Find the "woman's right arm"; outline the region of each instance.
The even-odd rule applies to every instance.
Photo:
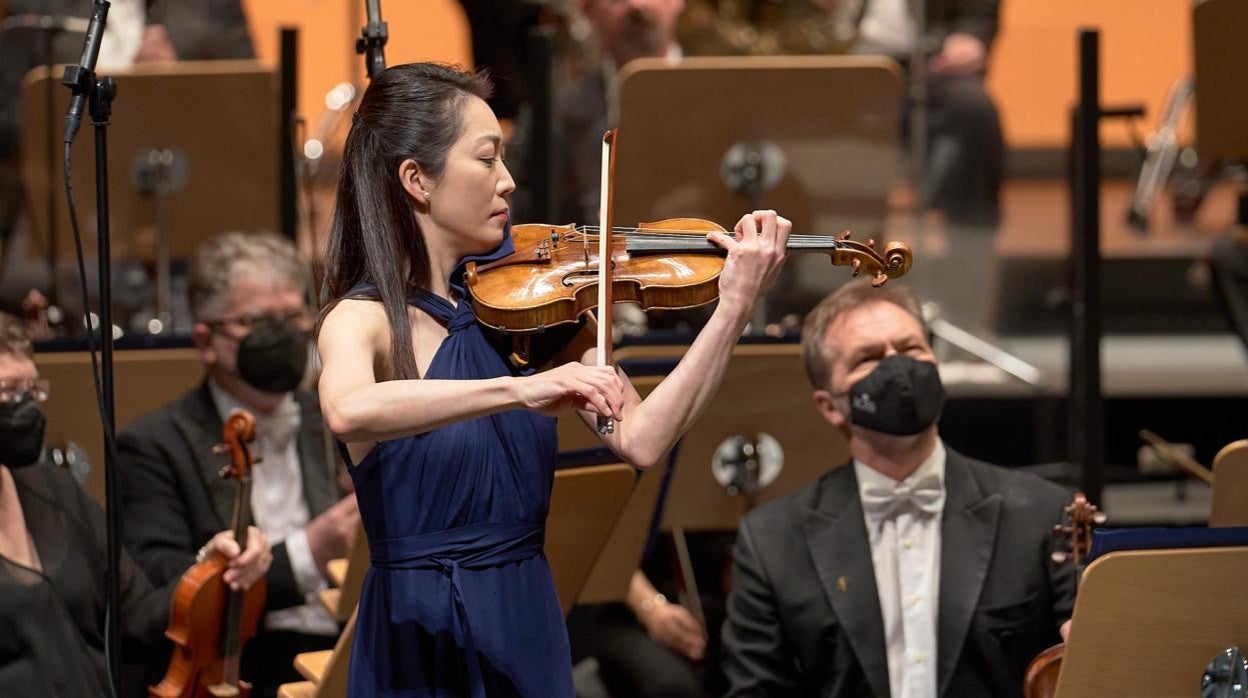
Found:
[[[321,407],[327,426],[336,437],[347,444],[367,444],[427,432],[441,426],[519,407],[553,413],[575,408],[618,418],[623,399],[623,387],[613,369],[572,364],[521,379],[509,376],[478,380],[379,380],[375,369],[389,353],[389,326],[381,305],[370,301],[343,300],[325,317],[318,340],[322,371],[319,383]]]

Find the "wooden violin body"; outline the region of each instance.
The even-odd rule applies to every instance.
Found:
[[[221,578],[228,564],[223,556],[214,556],[194,565],[185,572],[174,591],[167,637],[173,642],[174,650],[165,676],[159,684],[149,689],[149,698],[219,698],[223,693],[212,690],[221,684],[225,669],[225,659],[220,650],[222,643],[222,618],[225,614],[229,590]],[[241,639],[244,643],[255,635],[264,612],[265,600],[265,581],[261,579],[241,595]],[[250,694],[250,685],[240,681],[238,692],[223,694],[247,698]]]
[[[599,244],[596,230],[567,225],[524,224],[511,228],[516,251],[507,257],[484,265],[468,264],[466,278],[478,321],[495,329],[516,333],[537,332],[562,324],[575,322],[598,304]],[[707,232],[727,232],[715,222],[691,218],[678,218],[649,223],[612,235],[612,301],[637,303],[645,310],[665,310],[691,308],[709,303],[718,297],[718,280],[725,264],[725,251],[706,239]],[[902,243],[890,243],[882,255],[874,250],[874,242],[860,243],[842,236],[791,236],[788,248],[829,253],[834,263],[870,272],[877,285],[906,273],[912,262],[911,250]]]
[[[243,645],[256,634],[265,606],[265,583],[263,577],[245,591],[234,591],[222,580],[229,562],[219,552],[189,567],[174,589],[166,635],[174,646],[168,669],[160,683],[148,689],[149,698],[248,698],[252,686],[238,678]],[[239,547],[245,549],[251,518],[250,500],[252,459],[248,445],[254,438],[254,417],[245,411],[235,411],[223,424],[224,443],[215,450],[229,453],[231,462],[221,472],[221,477],[234,479],[236,483],[232,530]]]

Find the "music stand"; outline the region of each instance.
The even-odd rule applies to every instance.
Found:
[[[740,519],[751,507],[790,494],[849,459],[846,438],[820,417],[813,403],[798,344],[748,344],[735,346],[723,382],[715,398],[682,439],[665,504],[662,526],[665,530],[714,531],[735,531]],[[743,490],[734,495],[718,477],[724,478],[727,462],[722,448],[737,436],[756,443],[762,433],[774,438],[783,451],[783,463],[774,477],[769,455],[762,449],[759,488],[753,495]],[[617,351],[617,361],[633,356],[628,348]],[[685,347],[670,347],[674,357]]]
[[[667,469],[665,461],[647,471],[640,473],[623,509],[576,600],[576,604],[597,604],[615,602],[625,602],[633,573],[640,569],[655,510]]]
[[[52,383],[48,401],[42,406],[48,419],[44,443],[54,451],[54,459],[69,467],[81,481],[88,495],[104,508],[105,504],[104,454],[103,433],[91,376],[91,361],[87,352],[44,352],[35,356],[40,375]],[[115,355],[115,381],[118,388],[115,415],[116,426],[120,430],[141,416],[170,402],[203,380],[204,368],[197,352],[192,349],[144,349],[117,351]]]
[[[1057,687],[1058,698],[1089,696],[1199,696],[1201,674],[1215,655],[1232,646],[1248,647],[1248,604],[1244,603],[1244,580],[1248,578],[1248,547],[1117,551],[1092,562],[1083,573]]]
[[[171,303],[169,261],[188,258],[204,239],[228,230],[254,231],[277,230],[279,167],[277,74],[271,66],[251,60],[138,64],[128,72],[114,73],[118,88],[109,137],[110,161],[109,187],[112,218],[112,252],[114,259],[142,260],[155,266],[157,277],[157,316],[167,330]],[[28,73],[23,83],[22,176],[31,202],[54,198],[57,210],[65,210],[62,149],[58,147],[50,164],[45,143],[47,129],[60,130],[70,94],[59,87],[60,71],[39,66]],[[90,139],[77,139],[74,148],[74,185],[83,232],[84,255],[95,255],[95,201],[82,193],[93,191],[92,146]],[[57,239],[60,259],[74,259],[72,232],[66,216],[56,215],[55,238],[48,237],[47,213],[42,206],[30,207],[30,223],[45,239]],[[50,111],[45,103],[50,93],[55,101]],[[54,123],[46,122],[47,113],[58,115]],[[47,81],[54,81],[59,89],[47,90]]]
[[[571,610],[608,539],[632,490],[636,475],[633,467],[623,464],[611,464],[567,469],[556,471],[547,521],[545,552],[564,615]]]
[[[731,228],[742,214],[761,207],[775,209],[794,222],[794,233],[830,235],[850,228],[860,240],[881,235],[890,187],[897,175],[897,147],[901,86],[897,62],[880,56],[782,56],[778,57],[698,57],[673,63],[663,59],[637,59],[622,68],[620,81],[615,219],[620,225],[676,217],[701,217]],[[826,257],[799,254],[790,261],[792,279],[799,280],[802,293],[821,297],[838,286],[842,277],[828,274]]]

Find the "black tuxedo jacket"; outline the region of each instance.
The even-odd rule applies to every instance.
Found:
[[[134,559],[157,587],[178,579],[192,563],[199,548],[218,532],[230,527],[235,491],[234,481],[221,479],[217,474],[229,458],[213,453],[213,446],[221,442],[223,425],[206,382],[174,402],[141,418],[118,435],[123,508],[124,543]],[[302,472],[304,497],[313,518],[330,506],[339,496],[326,456],[323,421],[316,398],[308,393],[295,393],[302,412],[297,448]],[[267,575],[267,609],[272,610],[305,604],[297,584],[284,543],[272,546],[274,559]]]
[[[886,647],[871,554],[853,466],[838,467],[797,493],[758,508],[742,520],[736,545],[733,582],[723,634],[726,672],[733,696],[817,696],[840,698],[890,695]],[[1075,592],[1074,570],[1051,562],[1053,524],[1060,522],[1069,492],[1036,476],[972,461],[949,449],[945,471],[946,501],[943,516],[937,629],[938,695],[953,698],[1021,698],[1024,669],[1036,654],[1059,640],[1058,628],[1072,614]]]

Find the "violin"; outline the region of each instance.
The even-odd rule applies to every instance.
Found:
[[[1072,563],[1080,573],[1091,547],[1093,525],[1103,524],[1107,519],[1106,514],[1090,503],[1082,492],[1075,492],[1071,502],[1065,509],[1066,523],[1054,525],[1053,535],[1068,540],[1069,552],[1055,551],[1051,557],[1057,564]],[[1048,648],[1034,658],[1026,670],[1024,681],[1025,698],[1053,698],[1056,693],[1065,647],[1064,641]]]
[[[707,232],[728,232],[715,222],[692,218],[677,218],[620,229],[614,228],[613,193],[617,131],[612,129],[603,134],[599,223],[598,227],[537,224],[513,226],[514,253],[486,264],[468,263],[465,268],[465,283],[473,299],[474,314],[480,323],[513,336],[512,364],[527,367],[531,335],[553,327],[574,322],[597,308],[596,365],[612,365],[612,309],[615,302],[636,302],[644,310],[692,308],[716,300],[726,251],[706,239]],[[871,239],[865,244],[850,240],[848,231],[836,236],[790,236],[787,248],[830,253],[833,264],[850,266],[854,275],[867,271],[876,287],[908,272],[913,262],[909,246],[898,242],[889,243],[880,255]],[[612,419],[598,417],[598,432],[604,435],[613,433]]]
[[[567,225],[525,224],[512,227],[515,253],[486,264],[466,264],[466,281],[479,322],[507,333],[532,333],[578,320],[585,313],[597,307],[600,236],[596,227]],[[729,232],[715,222],[692,218],[675,218],[614,230],[610,256],[613,301],[638,303],[644,310],[669,310],[690,308],[713,302],[718,296],[718,278],[724,267],[726,251],[705,238],[708,232]],[[834,265],[851,267],[854,276],[866,272],[877,287],[908,272],[912,264],[912,252],[905,243],[889,242],[882,253],[875,249],[875,241],[853,241],[848,231],[836,236],[791,235],[787,245],[789,250],[827,253]]]
[[[265,605],[265,581],[262,577],[246,591],[233,591],[221,579],[229,564],[224,555],[218,553],[192,566],[183,574],[174,591],[166,636],[174,643],[174,650],[165,676],[159,684],[149,688],[148,698],[248,698],[252,686],[239,678],[240,659],[244,644],[255,635]],[[232,530],[240,548],[245,548],[248,529],[252,519],[250,504],[253,460],[248,445],[255,437],[254,416],[244,411],[235,411],[226,421],[223,428],[224,443],[213,452],[230,454],[230,463],[219,472],[221,477],[235,479],[236,485]]]

